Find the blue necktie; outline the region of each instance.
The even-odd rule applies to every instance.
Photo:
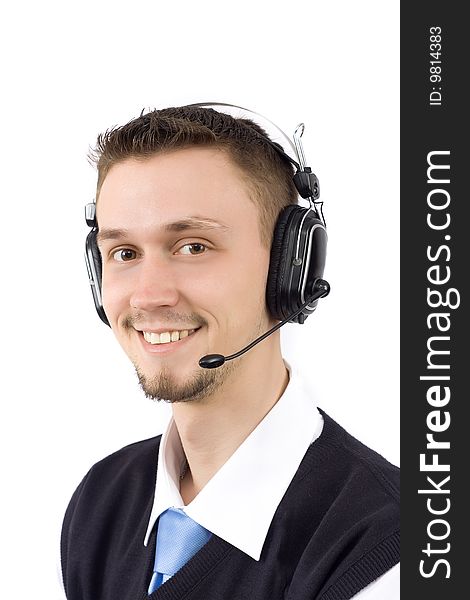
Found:
[[[209,540],[212,534],[185,514],[183,510],[171,508],[162,513],[159,519],[156,543],[156,552],[153,576],[148,589],[149,594],[156,590],[160,585],[169,579]]]

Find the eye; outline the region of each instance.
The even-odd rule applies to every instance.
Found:
[[[207,250],[207,246],[201,243],[191,243],[183,245],[178,251],[180,254],[187,255],[197,255],[202,254]]]
[[[125,262],[130,261],[135,259],[137,255],[135,251],[131,249],[127,248],[123,248],[116,251],[112,254],[113,259],[119,262]]]

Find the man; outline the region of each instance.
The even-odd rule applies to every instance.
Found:
[[[172,403],[173,416],[163,436],[133,444],[104,459],[89,471],[72,498],[64,520],[62,539],[62,571],[68,600],[219,599],[360,600],[398,598],[398,470],[349,435],[324,413],[319,411],[295,370],[282,359],[278,330],[242,356],[214,369],[202,369],[198,359],[210,353],[233,354],[279,322],[265,302],[275,250],[270,249],[279,212],[298,201],[291,162],[268,140],[265,132],[253,122],[205,108],[191,106],[150,112],[99,137],[94,157],[98,167],[94,255],[97,274],[95,296],[102,319],[109,324],[134,366],[146,396]]]

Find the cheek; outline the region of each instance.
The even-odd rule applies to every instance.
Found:
[[[267,276],[269,264],[269,256],[261,256],[252,255],[246,257],[244,261],[236,260],[227,265],[223,274],[206,286],[210,289],[212,300],[211,304],[215,308],[223,309],[226,314],[227,323],[239,328],[241,318],[259,322],[260,312],[267,309],[265,300]]]
[[[102,278],[102,300],[104,309],[111,323],[115,322],[121,312],[126,305],[128,306],[128,299],[126,295],[126,292],[120,284],[116,281],[105,271]]]

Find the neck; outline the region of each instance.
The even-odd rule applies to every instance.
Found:
[[[287,385],[289,378],[277,343],[277,347],[264,347],[262,352],[254,352],[238,359],[240,362],[231,375],[213,395],[201,402],[174,403],[173,408],[173,415],[189,467],[181,483],[180,490],[184,503],[188,504],[215,474],[263,419],[282,395]]]

